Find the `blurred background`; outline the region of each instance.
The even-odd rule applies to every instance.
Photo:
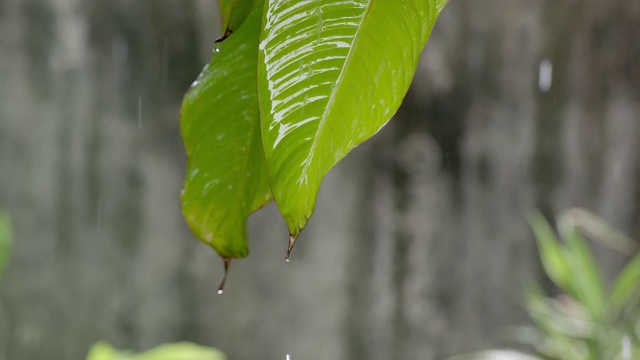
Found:
[[[640,239],[640,2],[627,0],[451,0],[438,20],[404,104],[391,123],[332,170],[323,183],[314,217],[298,241],[290,264],[283,262],[288,237],[286,227],[273,203],[250,219],[250,257],[233,262],[224,295],[215,295],[224,267],[214,251],[194,238],[182,218],[179,201],[186,161],[179,131],[179,112],[182,96],[209,58],[220,29],[215,0],[0,0],[0,206],[12,215],[15,247],[0,290],[0,360],[83,359],[91,344],[102,339],[122,348],[145,350],[163,343],[185,340],[220,348],[232,359],[283,359],[288,351],[293,359],[435,359],[500,345],[509,326],[529,322],[523,307],[523,289],[528,282],[545,282],[532,233],[522,211],[536,206],[549,216],[576,205],[591,210],[628,235]],[[601,248],[596,252],[609,275],[621,267],[627,258]]]

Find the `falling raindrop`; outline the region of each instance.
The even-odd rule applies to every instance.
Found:
[[[217,293],[218,295],[222,295],[224,291],[224,287],[227,277],[229,269],[231,258],[224,258],[224,273],[223,278],[218,288]]]
[[[138,98],[138,128],[141,128],[142,126],[142,98],[140,95]]]
[[[163,41],[162,60],[162,67],[161,82],[162,88],[166,88],[167,80],[168,76],[169,60],[169,56],[168,37],[165,36]]]
[[[290,353],[286,353],[285,358],[285,360],[291,360],[291,355]]]
[[[539,66],[539,90],[542,92],[548,92],[552,86],[552,82],[553,66],[550,60],[544,59]]]

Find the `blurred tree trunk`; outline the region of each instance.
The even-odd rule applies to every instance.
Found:
[[[0,336],[9,346],[0,350],[0,359],[81,359],[92,342],[104,339],[124,348],[145,349],[163,342],[189,340],[219,347],[235,359],[282,359],[287,351],[296,358],[359,359],[440,359],[452,354],[501,344],[504,327],[528,321],[520,305],[524,282],[542,279],[532,236],[521,211],[535,205],[550,216],[575,205],[589,208],[637,239],[640,233],[640,3],[636,1],[492,0],[450,3],[437,24],[409,95],[395,119],[375,139],[359,148],[328,175],[320,193],[315,215],[297,245],[292,263],[283,263],[287,232],[273,204],[250,220],[252,254],[248,259],[234,262],[224,297],[214,295],[223,267],[211,249],[193,239],[182,219],[178,199],[185,163],[178,125],[180,98],[207,59],[218,28],[213,1],[6,0],[0,3],[0,163],[0,207],[7,207],[14,217],[17,248],[0,293]],[[611,273],[625,260],[602,249],[601,257]],[[540,68],[552,68],[551,84],[540,73]]]

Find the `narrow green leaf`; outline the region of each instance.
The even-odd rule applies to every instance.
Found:
[[[253,212],[271,200],[266,163],[261,142],[257,93],[257,57],[262,1],[257,1],[250,16],[234,34],[219,44],[219,53],[215,53],[211,62],[204,70],[185,98],[182,109],[181,128],[188,157],[187,172],[184,191],[181,198],[183,211],[190,227],[197,237],[214,248],[224,258],[237,258],[246,256],[249,250],[246,238],[246,219]]]
[[[559,242],[553,230],[542,214],[536,210],[529,213],[528,220],[536,236],[537,241],[540,254],[541,261],[546,273],[553,282],[565,292],[571,296],[575,295],[571,280],[572,274],[567,254]]]
[[[317,0],[313,1],[267,0],[260,43],[259,82],[262,133],[274,197],[293,237],[297,237],[313,212],[320,183],[327,172],[352,149],[375,134],[396,112],[411,82],[419,57],[436,19],[447,0]]]
[[[601,320],[605,310],[604,305],[605,296],[602,275],[591,250],[587,246],[586,242],[569,218],[564,218],[559,221],[561,233],[568,246],[574,286],[576,292],[577,300],[583,304],[588,309],[595,320]]]
[[[12,246],[10,217],[7,212],[0,211],[0,281],[5,269],[8,264]]]
[[[617,309],[623,308],[633,296],[640,291],[640,255],[636,255],[624,268],[619,274],[615,280],[612,287],[609,300],[612,305]]]

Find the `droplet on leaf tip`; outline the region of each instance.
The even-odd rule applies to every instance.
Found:
[[[295,242],[297,238],[291,235],[289,239],[289,241],[286,255],[285,260],[286,262],[290,262],[290,258],[291,252],[295,244]]]
[[[218,288],[217,293],[218,295],[222,295],[224,291],[224,287],[227,277],[229,269],[231,258],[223,258],[224,262],[224,273],[223,278]]]

